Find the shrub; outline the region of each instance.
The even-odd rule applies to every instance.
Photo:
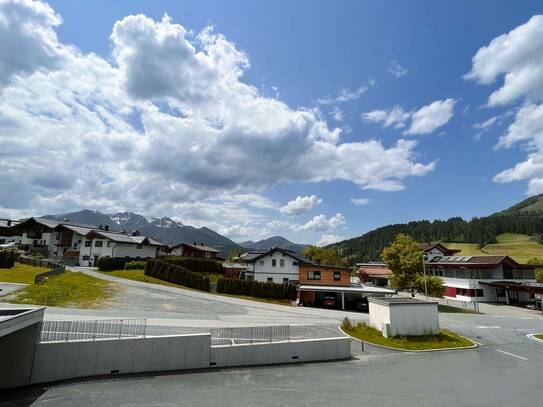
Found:
[[[193,272],[207,273],[211,273],[224,275],[224,269],[221,262],[215,260],[209,259],[188,257],[174,256],[168,256],[160,259],[163,261],[172,264],[178,265],[183,267]]]
[[[139,260],[141,261],[130,261],[125,263],[124,269],[128,270],[137,269],[144,269],[146,265],[147,262],[145,261]]]
[[[153,277],[166,281],[192,288],[204,291],[209,291],[210,282],[209,278],[204,275],[191,271],[181,265],[173,264],[170,262],[164,261],[164,258],[159,260],[148,260],[145,266],[144,274]]]
[[[104,257],[100,257],[97,262],[96,266],[102,271],[106,271],[124,269],[125,265],[129,259],[122,258]]]
[[[14,266],[17,255],[16,255],[15,251],[11,250],[3,250],[5,251],[0,251],[0,268],[11,268]]]
[[[256,297],[279,299],[296,299],[296,290],[293,286],[268,282],[260,282],[256,281],[232,279],[228,278],[223,278],[218,281],[217,288],[217,293],[222,293],[238,295],[244,295]]]

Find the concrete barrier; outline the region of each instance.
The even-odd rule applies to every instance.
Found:
[[[209,367],[211,334],[192,334],[190,335],[179,335],[141,338],[109,339],[85,341],[39,343],[36,347],[31,383],[34,384],[90,376],[107,375],[117,373],[121,374],[204,368]]]
[[[258,365],[319,361],[347,359],[351,357],[351,338],[345,337],[337,337],[335,338],[326,338],[255,344],[227,345],[215,346],[211,347],[210,360],[210,365],[218,367],[228,367]]]

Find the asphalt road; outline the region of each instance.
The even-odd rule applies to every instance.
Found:
[[[353,359],[341,362],[217,370],[179,374],[120,377],[114,380],[95,380],[36,389],[36,393],[26,395],[28,404],[39,406],[103,406],[107,405],[186,406],[325,406],[359,405],[374,406],[539,406],[543,397],[543,344],[527,339],[526,334],[543,331],[543,317],[529,313],[524,317],[459,314],[440,314],[440,325],[480,342],[480,346],[473,350],[421,353],[383,352],[367,347],[363,353],[358,342],[353,342]],[[122,294],[99,310],[47,308],[46,319],[87,319],[124,317],[147,318],[151,333],[202,332],[217,326],[239,326],[259,324],[291,324],[295,337],[340,335],[335,327],[345,315],[356,321],[368,319],[365,314],[308,308],[295,308],[217,296],[200,292],[117,279],[107,276],[124,286]]]

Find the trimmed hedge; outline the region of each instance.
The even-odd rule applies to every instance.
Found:
[[[105,257],[100,257],[97,262],[96,266],[102,271],[107,271],[124,269],[125,265],[130,259],[123,258]]]
[[[147,262],[143,260],[139,260],[141,261],[130,261],[125,263],[124,269],[128,270],[139,269],[144,269],[146,265]]]
[[[221,262],[214,260],[210,259],[189,257],[173,256],[168,256],[160,259],[161,260],[171,264],[179,265],[193,272],[221,274],[224,275],[224,269]]]
[[[164,259],[157,260],[148,260],[143,274],[166,281],[192,288],[204,291],[210,291],[210,279],[204,275],[194,272],[193,272],[182,266],[174,264],[164,261]]]
[[[296,299],[296,290],[294,286],[267,282],[260,282],[256,281],[232,279],[228,278],[223,278],[218,281],[217,288],[217,293],[222,293],[238,295],[244,295],[256,297],[279,299]]]
[[[5,251],[0,251],[0,268],[11,268],[14,266],[17,255],[14,250],[3,250]]]

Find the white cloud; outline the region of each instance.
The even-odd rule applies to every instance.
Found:
[[[535,15],[527,22],[506,33],[495,38],[486,46],[479,49],[472,60],[472,69],[464,78],[484,84],[492,84],[503,76],[504,80],[500,87],[491,93],[488,99],[488,106],[497,106],[519,102],[520,107],[517,111],[513,121],[499,140],[497,148],[510,148],[518,143],[527,153],[527,158],[514,166],[499,173],[494,177],[494,181],[502,183],[517,181],[528,181],[528,194],[543,193],[543,103],[543,34],[543,16]],[[515,108],[499,116],[498,122],[513,113]]]
[[[344,225],[346,224],[345,217],[340,213],[338,213],[332,217],[328,218],[322,214],[316,216],[306,223],[302,225],[291,225],[292,229],[296,231],[313,232],[320,232],[325,231],[332,230]]]
[[[370,87],[375,85],[375,81],[371,79],[367,85],[363,85],[355,89],[350,89],[346,88],[342,89],[334,96],[329,96],[322,98],[317,99],[317,103],[321,105],[330,105],[347,102],[358,99],[361,95],[367,91]]]
[[[406,123],[411,117],[412,113],[406,112],[399,106],[395,106],[388,110],[376,110],[362,114],[363,121],[369,122],[378,123],[382,122],[383,128],[392,127],[399,129],[405,127]]]
[[[323,247],[340,241],[345,240],[345,237],[339,235],[331,234],[322,234],[320,239],[317,243],[317,246]]]
[[[407,74],[408,70],[396,61],[392,60],[389,64],[389,68],[386,71],[397,79]]]
[[[453,111],[456,100],[450,98],[448,99],[435,101],[428,105],[421,108],[413,114],[410,128],[404,133],[411,135],[419,135],[432,133],[433,131],[449,122],[449,121],[453,116]]]
[[[479,123],[474,123],[473,128],[480,130],[475,136],[475,139],[479,140],[481,136],[487,131],[491,128],[499,121],[499,117],[498,116],[494,116],[484,121]]]
[[[471,71],[465,75],[465,79],[474,80],[482,84],[491,84],[504,74],[504,84],[489,96],[488,103],[491,106],[507,104],[523,97],[530,101],[541,101],[543,96],[543,16],[535,15],[526,23],[517,27],[508,33],[496,37],[486,46],[478,50],[472,61],[473,65]]]
[[[223,36],[208,28],[196,36],[166,16],[159,22],[142,15],[125,17],[114,24],[112,35],[112,58],[84,53],[72,45],[58,43],[54,30],[61,20],[44,2],[0,1],[0,66],[3,88],[0,103],[0,190],[11,192],[0,196],[0,209],[6,217],[15,214],[31,215],[59,212],[87,207],[107,211],[127,209],[149,216],[164,215],[182,217],[187,224],[207,224],[221,229],[237,224],[253,231],[267,222],[251,209],[277,209],[277,204],[261,195],[265,189],[282,182],[315,182],[345,180],[363,188],[389,191],[403,188],[403,180],[410,176],[422,176],[433,170],[435,164],[416,162],[416,141],[400,140],[389,147],[377,140],[342,143],[340,129],[330,127],[316,109],[291,108],[281,101],[261,94],[258,89],[243,82],[243,74],[249,67],[249,57]],[[354,91],[341,91],[335,99],[339,102],[358,97],[364,90],[360,88]],[[11,50],[20,50],[22,55],[5,54],[6,46]]]
[[[54,28],[61,23],[61,19],[48,4],[29,0],[10,1],[0,0],[0,88],[14,80],[18,75],[30,74],[41,69],[56,69],[59,65],[66,52],[58,42]]]
[[[330,113],[334,120],[338,122],[339,122],[343,121],[344,117],[343,111],[336,106],[335,106],[331,112]]]
[[[309,196],[305,196],[303,197],[299,196],[294,200],[287,203],[287,205],[281,207],[280,212],[286,215],[290,216],[294,216],[303,214],[309,212],[322,202],[322,199],[314,195]]]
[[[355,205],[360,206],[369,204],[370,200],[369,198],[351,198],[351,202]]]

